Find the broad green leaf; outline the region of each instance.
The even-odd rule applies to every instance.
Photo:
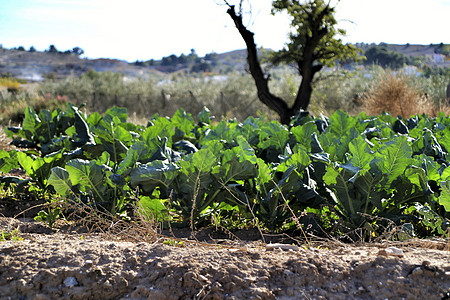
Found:
[[[172,136],[173,136],[175,132],[174,125],[169,119],[165,118],[157,118],[157,119],[153,121],[153,125],[148,127],[141,135],[141,139],[146,143],[149,145],[151,141],[158,137],[162,138],[161,139],[166,137],[168,140],[167,146],[171,147],[172,143]]]
[[[250,146],[248,142],[242,136],[238,136],[237,135],[236,140],[237,141],[239,146],[233,148],[233,150],[236,154],[238,157],[240,162],[245,161],[249,161],[254,164],[256,164],[257,157],[256,157],[254,149]]]
[[[75,136],[73,144],[74,144],[74,147],[80,147],[86,144],[95,144],[95,142],[93,136],[91,135],[89,126],[80,114],[78,110],[75,110],[74,115],[75,113],[75,119],[74,124],[76,132],[76,136]]]
[[[271,171],[269,167],[262,159],[258,158],[257,159],[258,174],[257,181],[259,186],[261,186],[265,184],[270,182],[272,179]]]
[[[25,133],[26,139],[30,140],[35,136],[36,132],[36,128],[40,121],[39,117],[36,113],[31,107],[27,107],[25,110],[25,115],[22,126],[22,129]]]
[[[309,156],[305,149],[301,146],[295,148],[295,152],[291,155],[285,160],[281,162],[277,168],[278,173],[279,172],[285,172],[290,166],[294,166],[296,170],[300,173],[311,163],[310,157]]]
[[[232,126],[225,121],[224,120],[218,123],[216,127],[212,126],[211,130],[207,133],[203,139],[203,142],[216,141],[214,142],[221,141],[222,141],[226,143],[231,144],[233,143],[233,138],[234,132],[233,127],[237,126],[233,123]]]
[[[238,161],[237,158],[233,158],[225,163],[220,169],[219,175],[224,184],[230,181],[245,180],[255,178],[258,174],[258,172],[255,165],[248,160]]]
[[[446,212],[450,212],[450,181],[442,181],[440,184],[441,190],[441,194],[439,197],[439,204],[443,206]]]
[[[191,114],[187,113],[181,108],[179,108],[175,113],[171,119],[171,120],[175,127],[179,129],[180,131],[184,133],[184,135],[190,136],[192,131],[195,126],[195,124],[194,120],[191,115]]]
[[[348,114],[341,110],[337,110],[329,119],[329,126],[326,131],[332,134],[337,137],[341,137],[347,135],[350,131],[351,128],[354,128],[357,122],[357,119],[352,117],[348,116]]]
[[[350,161],[351,164],[363,170],[370,170],[370,163],[373,159],[373,153],[370,149],[368,144],[362,136],[358,136],[356,139],[352,140],[349,144],[349,152],[351,153],[352,157]]]
[[[67,197],[72,188],[72,185],[70,180],[68,171],[60,167],[55,167],[51,169],[51,174],[48,180],[48,184],[52,185],[57,193],[64,197]]]
[[[148,153],[148,149],[144,143],[140,141],[135,143],[130,147],[130,148],[127,153],[127,155],[124,160],[120,162],[119,168],[117,171],[118,174],[122,174],[128,170],[131,170],[136,164],[138,162],[149,158]]]
[[[37,157],[33,159],[33,157],[27,155],[26,153],[22,152],[18,152],[17,155],[18,161],[27,174],[29,176],[33,178],[35,177],[36,173],[35,173],[37,169],[41,167],[45,163],[44,159]]]
[[[94,127],[98,125],[103,119],[103,118],[98,112],[94,112],[87,117],[87,122],[90,126]]]
[[[185,173],[187,175],[190,173],[198,172],[199,173],[209,173],[216,162],[216,158],[210,150],[206,149],[201,149],[197,152],[186,156],[184,160],[180,161],[179,164],[181,168],[181,172]]]
[[[248,143],[252,146],[256,147],[259,142],[259,130],[261,123],[261,121],[256,119],[252,117],[248,117],[245,121],[244,123],[240,124],[236,127],[235,134],[235,136],[239,136],[239,135],[243,136]]]
[[[127,109],[124,107],[116,107],[116,106],[107,110],[103,118],[104,119],[106,123],[115,123],[113,124],[125,123],[127,120]],[[114,118],[118,118],[118,121],[114,121]]]
[[[141,185],[144,190],[148,193],[152,192],[156,186],[161,186],[167,189],[169,185],[174,178],[177,170],[177,166],[172,163],[168,163],[161,161],[157,160],[149,163],[140,165],[132,170],[130,173],[130,184],[134,187]]]
[[[210,110],[206,107],[204,106],[201,112],[199,112],[198,117],[199,122],[205,123],[206,124],[210,124],[211,120],[210,119]]]
[[[366,172],[363,174],[359,174],[355,180],[354,185],[357,190],[361,194],[360,203],[356,203],[356,204],[364,214],[371,214],[371,211],[369,211],[369,203],[376,207],[380,210],[382,209],[382,199],[386,196],[384,191],[381,186],[383,177],[381,173],[375,174],[371,174],[370,172]]]
[[[260,130],[260,141],[258,145],[260,149],[265,149],[271,146],[280,151],[284,149],[287,142],[289,138],[289,132],[286,127],[275,121],[271,121],[270,123],[266,123]]]
[[[104,175],[100,166],[95,163],[95,161],[90,161],[79,159],[73,159],[67,163],[65,168],[69,173],[69,177],[71,182],[73,186],[78,185],[81,192],[92,192],[95,198],[100,200],[101,202],[105,202],[105,196],[103,193],[106,187],[104,186],[105,180]]]
[[[388,185],[399,176],[403,174],[408,166],[412,163],[411,155],[412,153],[411,148],[407,141],[407,137],[403,136],[398,136],[392,141],[387,143],[381,148],[380,148],[376,154],[378,161],[375,163],[376,165],[382,173],[386,174],[388,179],[387,183]]]
[[[291,133],[293,134],[296,139],[296,141],[304,146],[307,150],[309,152],[311,148],[311,137],[313,133],[318,133],[317,126],[313,123],[315,122],[309,122],[303,125],[294,127],[291,129]]]
[[[2,149],[0,149],[0,169],[4,174],[8,173],[13,169],[18,168],[17,151],[13,150],[12,150],[8,152]]]
[[[219,157],[220,157],[222,152],[223,152],[224,147],[224,143],[219,141],[214,140],[210,140],[210,141],[203,142],[202,147],[202,149],[208,149],[214,156]]]
[[[152,220],[161,221],[167,219],[167,209],[163,204],[161,199],[153,199],[148,196],[143,196],[139,197],[138,207],[140,214],[141,214],[146,218],[143,220],[154,221]]]
[[[323,177],[324,184],[331,185],[337,184],[337,178],[339,174],[339,173],[332,165],[328,166],[327,165],[326,172]]]

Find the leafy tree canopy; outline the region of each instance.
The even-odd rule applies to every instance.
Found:
[[[289,35],[290,40],[286,47],[272,55],[272,61],[275,63],[292,63],[297,64],[301,71],[303,68],[302,64],[307,60],[312,59],[317,68],[325,66],[333,66],[338,61],[342,62],[352,60],[357,60],[359,51],[358,48],[350,44],[344,44],[340,37],[346,34],[345,30],[336,28],[337,22],[335,18],[335,8],[321,0],[306,1],[304,4],[297,0],[274,0],[272,13],[283,12],[287,12],[291,18],[291,26],[292,30]]]

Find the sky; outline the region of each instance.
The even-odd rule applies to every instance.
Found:
[[[189,54],[193,48],[200,57],[212,52],[220,53],[245,48],[244,43],[228,14],[223,0],[0,0],[0,44],[5,48],[23,46],[27,50],[32,46],[41,51],[48,49],[52,43],[60,52],[80,46],[85,52],[84,57],[92,58],[109,58],[130,61],[156,59],[171,55]],[[366,43],[425,44],[450,43],[450,0],[339,0],[330,0],[332,4],[336,4],[336,16],[338,27],[347,30],[347,35],[343,40],[350,43],[362,42]],[[245,0],[244,5],[244,23],[253,33],[257,46],[279,50],[285,45],[290,28],[288,15],[284,14],[270,15],[272,0]],[[227,0],[231,4],[239,4],[238,0]]]

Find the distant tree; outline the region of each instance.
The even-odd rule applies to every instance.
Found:
[[[16,49],[19,51],[25,51],[25,48],[22,46],[20,46]]]
[[[82,48],[78,47],[74,47],[72,50],[72,53],[78,56],[82,56],[80,55],[84,54],[84,50]]]
[[[404,55],[396,51],[391,51],[385,46],[371,46],[365,51],[365,55],[367,59],[364,64],[376,64],[381,66],[384,68],[391,68],[395,69],[400,68],[404,66],[404,64],[408,62],[408,58]]]
[[[56,45],[51,44],[53,45],[50,45],[48,50],[46,50],[46,52],[51,53],[58,53],[58,51],[55,46]]]
[[[167,57],[163,57],[161,63],[162,66],[173,66],[178,64],[178,57],[175,55],[173,54]]]
[[[211,53],[207,54],[206,54],[204,58],[204,60],[210,62],[212,66],[213,66],[217,65],[218,61],[219,57],[218,59],[218,54],[214,52]]]
[[[191,71],[192,73],[209,72],[212,70],[212,65],[205,61],[203,61],[195,64],[191,67]]]
[[[310,0],[302,2],[298,0],[275,0],[272,4],[272,13],[287,12],[290,17],[292,30],[289,36],[290,41],[284,49],[275,53],[272,58],[273,63],[287,63],[296,67],[302,79],[294,104],[290,107],[284,100],[270,93],[268,85],[269,77],[263,73],[258,57],[253,35],[243,24],[242,15],[242,8],[237,14],[234,6],[224,0],[229,7],[227,12],[233,20],[247,47],[247,61],[256,85],[259,99],[271,109],[278,113],[281,122],[285,124],[289,123],[292,116],[295,116],[300,109],[306,110],[309,105],[313,89],[312,84],[315,75],[326,66],[333,66],[337,61],[358,60],[358,49],[352,45],[344,44],[338,36],[345,35],[345,30],[335,28],[337,22],[334,16],[335,9],[323,0]]]
[[[448,56],[450,56],[450,45],[445,45],[447,44],[440,43],[437,49],[436,48],[436,53]]]
[[[188,60],[186,55],[182,54],[178,57],[177,63],[179,64],[183,64],[183,65],[187,64]]]
[[[196,49],[191,49],[191,53],[187,56],[187,60],[188,64],[198,63],[199,58],[195,50]]]
[[[36,52],[36,50],[34,46],[32,46],[29,48],[29,52]]]

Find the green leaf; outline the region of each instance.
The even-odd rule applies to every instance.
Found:
[[[25,115],[22,126],[22,129],[25,133],[25,135],[28,140],[32,140],[36,133],[36,128],[40,121],[39,117],[31,107],[27,107],[25,111]]]
[[[166,219],[167,219],[167,209],[163,204],[161,199],[153,199],[148,196],[141,196],[138,203],[139,211],[147,220],[151,221],[155,220],[158,221],[162,221]]]
[[[403,174],[408,166],[413,162],[411,158],[412,151],[406,136],[397,136],[394,140],[387,143],[381,148],[380,148],[376,154],[377,162],[375,162],[376,165],[382,173],[386,174],[388,179],[387,183],[388,185],[399,176]]]
[[[179,129],[183,134],[184,135],[190,136],[191,135],[191,131],[194,129],[195,125],[194,119],[192,118],[191,114],[186,113],[182,108],[179,108],[175,113],[171,119],[171,120],[175,127]]]
[[[244,161],[248,161],[254,164],[256,164],[257,158],[254,150],[250,145],[245,139],[245,138],[241,136],[236,136],[236,142],[237,140],[239,146],[233,148],[233,150],[236,154],[239,159],[240,162]]]
[[[446,212],[450,212],[450,181],[442,181],[440,184],[441,190],[441,194],[438,199],[439,199],[439,204],[443,206]]]
[[[252,162],[245,160],[238,160],[234,158],[225,163],[220,169],[219,176],[225,184],[230,181],[247,180],[256,177],[258,173],[256,167]]]
[[[304,146],[307,151],[310,152],[311,150],[311,137],[314,133],[318,133],[317,127],[314,122],[309,122],[305,124],[300,126],[292,127],[291,132],[294,136],[295,137],[297,142]]]
[[[73,186],[78,185],[81,192],[91,192],[95,198],[102,202],[106,202],[107,199],[103,193],[105,192],[107,186],[104,186],[105,178],[100,165],[96,165],[95,161],[88,161],[80,159],[73,159],[67,163],[65,168],[69,173],[69,177],[71,182]]]
[[[0,149],[0,169],[4,174],[8,173],[13,169],[18,168],[17,151],[13,150],[12,150],[8,152],[2,149]]]
[[[278,165],[277,170],[279,172],[285,172],[289,167],[294,166],[296,170],[300,173],[311,163],[310,157],[309,156],[305,149],[301,146],[299,147],[296,145],[294,154],[289,155],[287,159],[282,160],[280,164]]]
[[[250,116],[246,119],[244,123],[240,124],[236,127],[235,134],[237,136],[242,135],[248,143],[252,146],[256,147],[259,142],[259,135],[260,131],[259,128],[262,127],[262,121],[254,118]]]
[[[265,123],[263,127],[260,130],[260,141],[258,145],[259,149],[264,149],[268,148],[272,146],[276,149],[280,151],[284,149],[287,142],[289,138],[289,132],[286,127],[275,121],[271,121],[270,123]]]
[[[181,172],[185,173],[187,175],[191,173],[209,173],[216,162],[216,157],[210,150],[206,149],[201,149],[197,152],[186,156],[184,160],[180,161],[179,164],[181,168]]]
[[[258,158],[257,159],[258,174],[257,181],[259,187],[260,185],[260,187],[267,183],[271,182],[272,178],[271,171],[269,167],[262,159]]]
[[[68,171],[60,167],[55,167],[51,169],[51,174],[48,180],[48,184],[52,185],[57,193],[64,197],[67,197],[72,188],[72,185],[70,180]]]
[[[147,146],[141,141],[134,143],[128,151],[126,156],[124,160],[120,163],[119,168],[117,171],[118,174],[122,174],[128,170],[130,170],[135,166],[137,162],[141,162],[145,159],[149,159],[149,150]]]
[[[206,107],[204,106],[201,112],[198,114],[198,118],[199,122],[207,124],[210,124],[211,120],[210,119],[210,110]]]
[[[106,111],[104,116],[103,118],[106,123],[113,123],[115,124],[126,123],[127,119],[127,109],[124,107],[112,107]],[[118,118],[118,121],[114,122],[114,118]]]
[[[358,167],[363,170],[370,170],[370,163],[373,159],[373,153],[370,149],[368,144],[362,136],[358,136],[356,139],[352,140],[349,144],[349,151],[352,155],[350,162],[352,165]]]
[[[172,144],[172,137],[175,133],[174,125],[169,119],[165,118],[159,118],[151,122],[154,124],[148,127],[141,135],[141,139],[147,144],[150,145],[152,140],[158,137],[163,138],[169,139],[167,144],[170,148]]]
[[[176,165],[172,163],[168,163],[161,161],[157,160],[155,161],[140,165],[132,170],[130,173],[130,182],[131,186],[136,187],[140,185],[146,193],[151,193],[155,187],[160,186],[167,189],[174,178],[178,169]]]
[[[337,110],[329,119],[329,126],[326,131],[330,133],[339,138],[340,137],[347,135],[350,131],[351,128],[354,128],[357,122],[357,119],[352,117],[348,116],[348,114],[341,110]]]

